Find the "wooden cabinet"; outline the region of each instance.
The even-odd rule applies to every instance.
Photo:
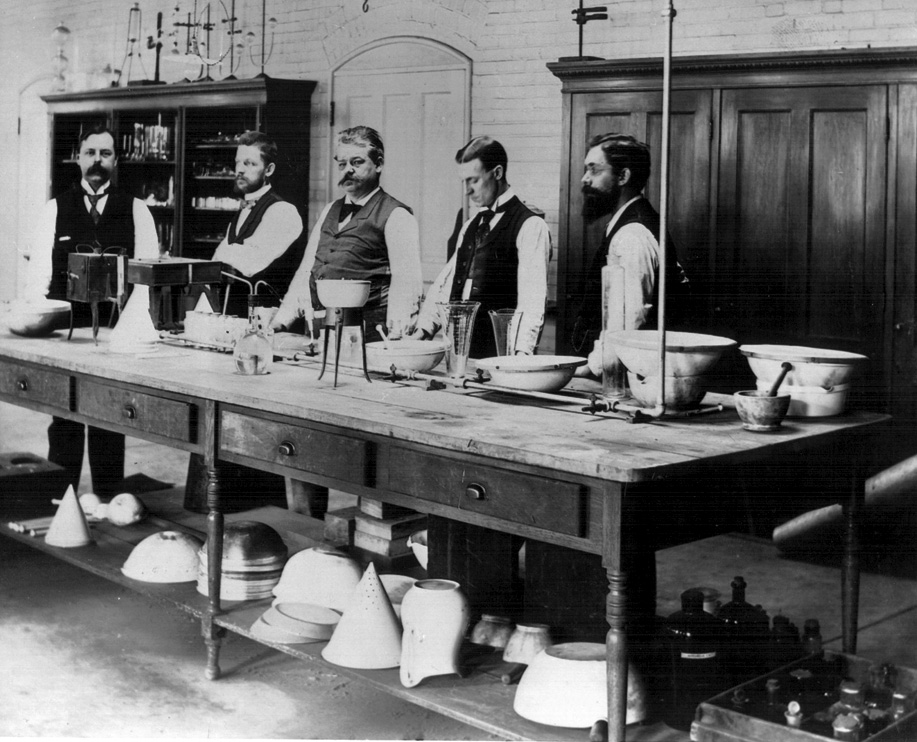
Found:
[[[279,193],[299,208],[305,224],[308,220],[310,101],[315,82],[258,78],[204,83],[181,83],[139,88],[115,88],[71,94],[45,95],[51,122],[51,160],[49,170],[49,196],[56,195],[81,177],[76,159],[79,134],[95,124],[104,123],[113,130],[120,156],[114,179],[119,187],[145,201],[153,213],[162,250],[177,256],[208,259],[225,232],[235,202],[232,193],[236,136],[247,130],[261,130],[278,142],[279,158],[273,184]]]
[[[670,170],[669,228],[694,288],[698,316],[691,318],[697,329],[727,335],[742,343],[773,342],[843,349],[864,353],[872,359],[866,376],[857,383],[853,403],[881,406],[909,419],[917,418],[917,353],[915,349],[915,270],[917,179],[917,117],[914,113],[917,49],[892,49],[717,57],[676,57],[673,64]],[[655,166],[646,194],[658,204],[662,65],[659,59],[551,63],[547,66],[563,83],[565,129],[560,211],[558,348],[567,350],[575,309],[595,244],[582,218],[579,185],[586,140],[593,134],[619,129],[650,143]],[[735,384],[754,381],[740,357],[725,365],[724,378]]]

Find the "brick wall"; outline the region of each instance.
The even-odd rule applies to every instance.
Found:
[[[362,0],[268,0],[268,14],[278,19],[274,51],[266,69],[271,76],[313,79],[319,82],[314,98],[310,213],[313,219],[328,196],[325,167],[329,149],[328,94],[331,71],[362,46],[392,36],[423,36],[450,45],[473,60],[472,134],[488,133],[504,141],[511,155],[510,180],[525,200],[542,208],[556,234],[561,142],[561,85],[546,69],[544,63],[577,53],[577,29],[570,12],[577,3],[554,0],[367,0],[369,12],[362,12]],[[28,3],[6,3],[0,31],[0,133],[8,144],[5,176],[0,183],[0,200],[17,207],[0,210],[0,232],[9,237],[0,244],[0,260],[4,266],[16,265],[16,249],[24,244],[31,224],[27,216],[43,200],[46,145],[40,135],[43,124],[35,96],[49,91],[47,80],[37,82],[20,95],[20,89],[50,69],[50,31],[62,20],[75,34],[65,53],[70,57],[75,80],[108,64],[118,68],[124,56],[130,0],[33,0]],[[877,46],[908,46],[917,43],[917,3],[905,0],[675,0],[674,53],[679,55]],[[584,54],[608,58],[659,56],[663,49],[662,0],[606,0],[611,19],[586,25]],[[164,30],[169,31],[175,0],[143,0],[143,37],[155,33],[156,11],[164,12]],[[256,0],[237,0],[237,17],[260,38],[261,3]],[[0,271],[0,299],[10,299],[16,288],[15,270]],[[166,80],[180,79],[186,71],[163,61],[162,74]],[[32,136],[17,135],[17,112],[21,110],[28,114],[22,125]],[[246,77],[259,71],[246,59],[236,75]],[[149,77],[153,70],[153,53],[143,48],[142,55]],[[181,0],[182,18],[193,6],[191,0]]]

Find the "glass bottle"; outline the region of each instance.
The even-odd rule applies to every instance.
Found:
[[[270,327],[270,322],[277,308],[256,306],[252,301],[253,297],[249,296],[249,330],[234,344],[233,353],[237,372],[244,375],[261,375],[269,373],[273,360],[273,331]]]
[[[798,627],[785,616],[778,614],[773,619],[770,635],[770,656],[769,663],[772,670],[788,664],[799,658],[802,652]]]
[[[745,600],[747,584],[742,576],[736,576],[732,582],[732,600],[721,607],[716,616],[724,623],[723,665],[730,685],[738,685],[762,674],[766,671],[770,618],[761,606],[753,606]]]
[[[665,628],[670,650],[672,678],[672,702],[668,720],[671,726],[680,729],[688,729],[694,717],[697,705],[722,691],[724,686],[722,672],[720,650],[723,639],[723,625],[720,620],[703,610],[704,595],[699,589],[689,589],[681,594],[682,610],[674,613],[667,618]]]

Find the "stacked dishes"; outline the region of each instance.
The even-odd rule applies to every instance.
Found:
[[[281,576],[288,552],[287,547],[279,533],[271,527],[259,522],[243,520],[227,523],[224,529],[221,588],[221,598],[228,600],[251,600],[270,597]],[[198,552],[199,559],[197,591],[208,596],[208,562],[207,543]]]
[[[290,644],[311,643],[330,639],[336,626],[340,619],[340,614],[333,610],[319,606],[301,603],[275,603],[251,627],[252,633],[258,638],[277,643]]]
[[[738,350],[747,358],[750,367],[757,379],[757,390],[767,391],[779,374],[783,363],[787,362],[792,365],[781,385],[782,393],[791,395],[788,415],[792,417],[824,417],[843,413],[852,381],[869,357],[863,355],[844,351],[785,345],[741,345]]]

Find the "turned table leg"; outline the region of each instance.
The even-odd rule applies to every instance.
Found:
[[[606,649],[608,692],[608,739],[612,742],[623,742],[625,735],[628,675],[628,653],[625,612],[626,599],[625,594],[626,576],[621,572],[609,568],[607,572],[609,588],[606,606],[606,616],[610,628],[606,637]]]
[[[844,522],[844,551],[842,563],[842,645],[844,653],[855,654],[857,643],[860,578],[860,516],[865,497],[865,477],[858,466],[850,478],[850,493],[843,506]]]
[[[215,680],[220,678],[219,655],[222,639],[225,635],[225,630],[214,623],[214,618],[221,613],[220,597],[221,587],[221,573],[223,546],[223,515],[219,508],[219,483],[215,467],[211,466],[208,469],[207,499],[209,511],[207,522],[208,590],[209,602],[208,609],[202,617],[202,632],[207,649],[207,665],[205,674],[208,679]]]

